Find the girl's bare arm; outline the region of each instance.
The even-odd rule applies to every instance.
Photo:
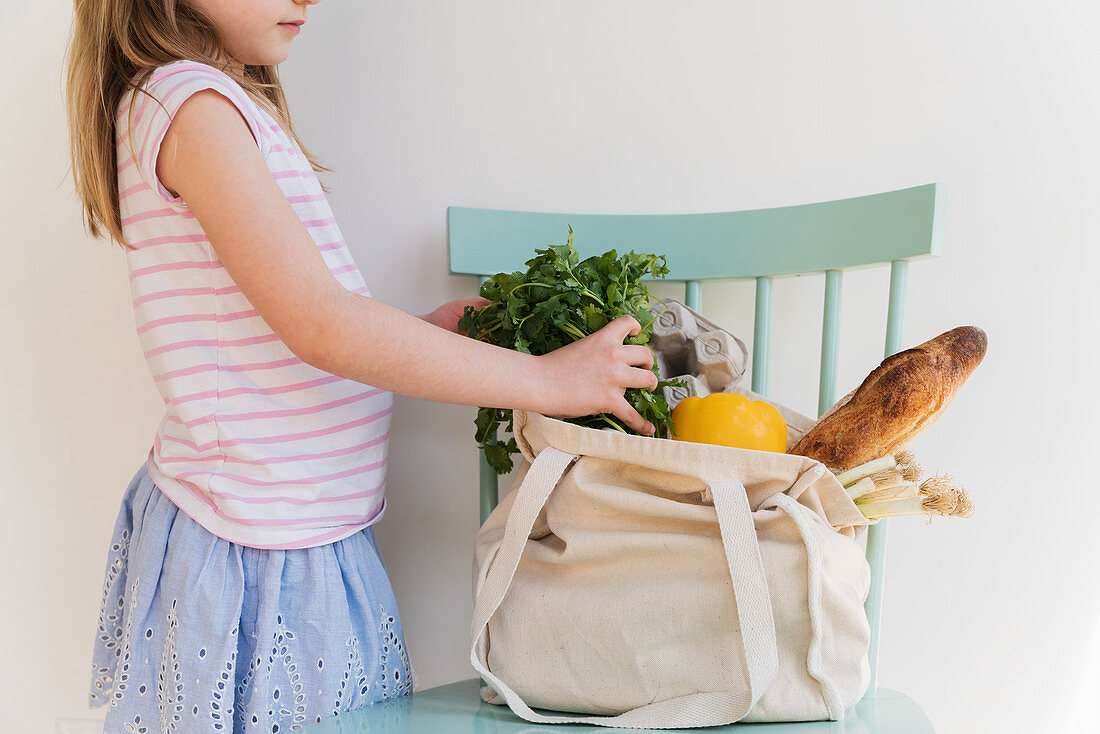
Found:
[[[379,301],[346,291],[331,274],[312,238],[269,171],[246,124],[231,102],[211,89],[192,94],[180,107],[163,140],[155,169],[163,185],[187,201],[226,270],[262,318],[296,356],[321,370],[406,395],[442,402],[530,410],[566,418],[607,411],[637,431],[650,434],[653,429],[622,396],[626,387],[653,389],[656,385],[649,348],[622,344],[624,337],[641,329],[633,317],[621,317],[597,333],[547,355],[536,357],[469,339]]]

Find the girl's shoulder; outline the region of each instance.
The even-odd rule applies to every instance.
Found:
[[[120,102],[116,120],[118,145],[127,145],[137,171],[149,185],[160,190],[167,201],[175,201],[155,178],[154,171],[161,142],[182,104],[195,93],[207,89],[216,91],[232,103],[248,125],[266,162],[275,143],[274,139],[276,126],[269,114],[230,76],[221,70],[204,63],[183,59],[164,64],[155,68],[142,85],[133,87]]]
[[[160,121],[155,113],[159,112],[171,119],[182,102],[196,92],[205,89],[212,89],[228,99],[236,106],[252,127],[263,127],[268,121],[269,113],[232,77],[224,71],[208,64],[188,59],[182,59],[160,65],[153,69],[141,86],[133,85],[119,103],[119,118],[125,117],[124,112],[132,105],[137,113],[139,122],[146,107],[154,108],[154,114],[145,117],[151,123]]]

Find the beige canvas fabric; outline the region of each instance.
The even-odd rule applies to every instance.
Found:
[[[508,704],[517,715],[535,723],[581,723],[634,728],[673,728],[721,725],[739,721],[784,721],[836,719],[862,696],[868,684],[868,626],[863,607],[869,584],[869,569],[854,535],[867,522],[824,466],[803,457],[665,440],[590,429],[516,410],[515,434],[525,460],[511,489],[478,532],[475,548],[471,663],[488,684],[481,693],[489,703]],[[790,423],[809,420],[783,409]],[[533,708],[573,713],[565,716],[534,712]]]

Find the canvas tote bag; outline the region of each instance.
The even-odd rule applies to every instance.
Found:
[[[855,535],[865,520],[829,471],[819,463],[799,456],[665,440],[581,427],[534,413],[514,411],[514,432],[524,458],[511,489],[479,530],[475,546],[471,663],[488,684],[480,691],[485,702],[508,705],[520,718],[537,723],[578,723],[631,728],[674,728],[722,725],[740,721],[789,721],[837,719],[864,694],[869,681],[869,629],[863,606],[869,586],[870,571]],[[777,405],[791,425],[791,445],[812,421]],[[533,708],[572,713],[566,716],[537,713]]]

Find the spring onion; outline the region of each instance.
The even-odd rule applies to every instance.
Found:
[[[950,476],[937,475],[920,482],[922,471],[911,452],[902,451],[893,455],[876,459],[839,474],[837,478],[865,517],[875,520],[883,517],[917,515],[935,515],[969,517],[973,512],[973,506],[965,490],[954,484]]]
[[[837,478],[844,487],[848,487],[865,478],[869,478],[878,472],[894,468],[896,465],[895,456],[884,456],[848,470],[838,475]]]
[[[909,485],[917,488],[916,494],[891,498],[876,498],[866,495],[855,503],[862,514],[870,519],[894,516],[927,515],[930,519],[932,515],[970,517],[973,512],[973,506],[965,490],[952,484],[950,477],[937,476],[926,480],[919,485]]]

